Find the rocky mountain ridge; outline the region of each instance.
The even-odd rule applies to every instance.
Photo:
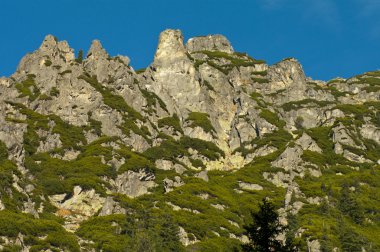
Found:
[[[24,56],[13,76],[0,78],[0,154],[1,172],[0,205],[2,248],[18,248],[22,250],[117,251],[130,248],[133,236],[129,235],[125,216],[132,216],[141,209],[153,209],[158,216],[168,213],[179,230],[178,237],[187,250],[214,251],[220,249],[228,251],[246,241],[243,226],[249,219],[249,212],[262,197],[270,197],[279,207],[283,223],[293,224],[293,235],[310,251],[345,251],[343,239],[336,230],[341,225],[361,238],[358,247],[367,251],[377,251],[379,239],[371,235],[380,230],[379,219],[380,207],[379,196],[380,140],[380,72],[374,71],[347,79],[336,78],[328,82],[316,81],[306,77],[297,59],[289,58],[271,66],[244,53],[235,52],[228,40],[223,35],[211,35],[192,38],[185,44],[180,30],[166,30],[161,33],[153,63],[144,70],[134,71],[127,56],[111,57],[97,40],[93,42],[85,58],[77,58],[67,43],[48,34],[37,51]],[[348,195],[357,200],[361,221],[342,208],[342,195],[346,187],[350,188]],[[23,220],[12,229],[8,226],[11,219]],[[32,233],[23,223],[38,227]],[[57,242],[58,233],[66,242]]]

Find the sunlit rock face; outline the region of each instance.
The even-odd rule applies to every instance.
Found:
[[[209,247],[218,250],[234,250],[229,245],[238,247],[249,240],[243,233],[249,213],[264,196],[272,199],[279,208],[280,223],[297,223],[296,236],[303,241],[304,250],[321,251],[325,242],[317,231],[322,228],[312,220],[326,218],[331,249],[338,251],[341,247],[339,235],[332,232],[342,223],[335,222],[338,215],[348,228],[354,225],[363,242],[374,245],[378,241],[367,235],[376,222],[376,202],[372,196],[378,194],[378,180],[380,132],[379,125],[380,71],[369,72],[347,79],[337,78],[327,82],[309,79],[297,59],[288,58],[272,65],[235,50],[224,35],[210,35],[191,38],[184,45],[184,36],[180,30],[169,29],[161,32],[153,62],[145,69],[136,71],[127,56],[109,54],[99,40],[94,40],[84,57],[76,56],[67,42],[48,35],[37,50],[22,58],[16,72],[11,77],[0,77],[0,225],[15,226],[16,232],[1,231],[0,250],[16,245],[25,251],[40,249],[48,251],[113,251],[134,250],[141,227],[155,227],[158,234],[163,227],[170,227],[175,240],[195,252]],[[359,199],[366,204],[363,212],[358,208],[359,218],[355,219],[341,208],[343,194],[349,200]],[[36,229],[32,232],[19,223],[30,223]],[[362,243],[361,251],[375,251]],[[63,242],[54,240],[57,235]]]

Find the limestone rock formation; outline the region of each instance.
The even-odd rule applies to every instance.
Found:
[[[23,57],[15,73],[0,80],[0,249],[13,249],[53,251],[116,251],[129,250],[133,239],[154,239],[141,230],[156,227],[168,228],[165,233],[176,236],[181,244],[193,251],[200,251],[204,248],[232,251],[248,240],[243,234],[248,214],[263,197],[271,198],[279,208],[281,223],[292,223],[294,236],[302,240],[302,250],[321,251],[327,247],[342,249],[346,238],[335,232],[340,224],[362,241],[358,246],[364,251],[379,251],[380,243],[371,235],[377,228],[379,202],[375,196],[379,194],[380,136],[379,122],[380,100],[380,71],[371,71],[347,79],[337,78],[326,82],[308,78],[299,61],[291,57],[270,65],[245,53],[235,52],[227,38],[219,34],[190,38],[185,45],[182,31],[167,29],[160,34],[153,62],[143,71],[135,71],[127,56],[109,54],[98,40],[94,40],[84,58],[77,58],[68,43],[48,34],[37,50]],[[349,201],[351,208],[344,208],[345,200]],[[156,225],[150,217],[162,221]]]
[[[138,172],[129,171],[122,174],[118,175],[116,179],[109,182],[113,185],[115,192],[127,195],[132,198],[137,197],[141,195],[149,193],[149,189],[154,187],[157,185],[154,181],[155,177],[154,174],[148,173],[143,170],[141,170]]]
[[[202,36],[189,39],[186,44],[186,48],[188,51],[190,53],[202,51],[219,51],[229,53],[233,53],[234,51],[230,43],[227,39],[227,38],[221,35],[210,35],[206,36]]]

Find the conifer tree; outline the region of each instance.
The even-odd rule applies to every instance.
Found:
[[[75,59],[76,62],[81,64],[83,61],[83,51],[81,48],[78,53],[78,56],[76,60]]]
[[[244,251],[270,252],[275,251],[292,252],[298,251],[296,247],[291,238],[288,238],[284,246],[280,241],[276,239],[278,235],[286,231],[287,227],[281,224],[279,220],[279,216],[275,209],[274,205],[266,199],[264,198],[261,203],[259,207],[259,212],[251,212],[253,223],[248,225],[244,226],[247,235],[250,241],[250,242],[242,247]]]

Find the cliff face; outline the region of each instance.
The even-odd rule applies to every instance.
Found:
[[[148,208],[158,219],[169,216],[181,243],[189,249],[202,251],[206,250],[231,249],[247,241],[243,227],[250,219],[249,213],[263,197],[270,197],[280,209],[281,220],[291,225],[292,233],[309,252],[335,248],[344,251],[344,239],[337,229],[341,226],[360,237],[357,247],[370,251],[377,248],[380,239],[371,235],[379,231],[380,194],[380,72],[374,71],[347,79],[338,78],[327,82],[308,79],[296,59],[289,58],[271,66],[246,54],[235,52],[230,43],[223,35],[213,35],[192,38],[185,44],[180,30],[166,30],[161,33],[153,63],[143,71],[134,71],[127,56],[110,57],[99,41],[94,41],[84,60],[77,59],[66,41],[60,41],[48,34],[39,49],[23,58],[13,76],[0,79],[0,233],[3,241],[0,245],[3,249],[17,247],[23,250],[91,250],[118,251],[128,248],[136,250],[136,227],[131,227],[127,217]],[[353,211],[341,207],[347,197],[357,206]]]

